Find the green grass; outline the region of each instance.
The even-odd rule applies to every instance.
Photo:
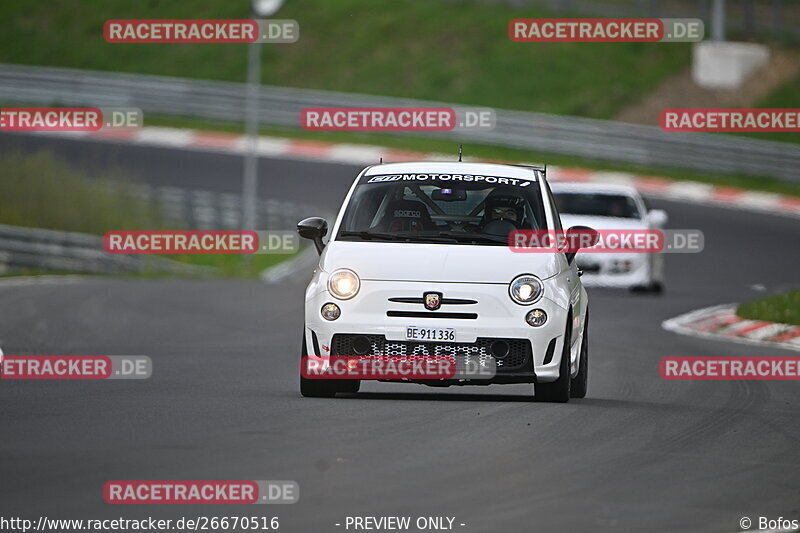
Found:
[[[757,103],[754,107],[759,108],[788,108],[795,109],[800,108],[800,75],[799,75],[771,93],[765,98]],[[764,133],[749,133],[748,136],[750,136],[772,141],[778,141],[800,143],[800,131],[794,132]]]
[[[800,290],[796,290],[786,293],[772,296],[762,299],[740,305],[737,309],[737,315],[743,318],[796,325],[800,326]]]
[[[292,18],[300,23],[300,40],[293,44],[263,45],[263,82],[269,84],[438,100],[448,102],[604,118],[609,118],[644,95],[666,77],[689,66],[690,46],[685,43],[516,43],[509,40],[506,27],[511,18],[553,16],[537,7],[515,8],[501,2],[410,0],[290,0],[274,18]],[[0,38],[0,62],[144,73],[236,81],[245,81],[246,44],[113,44],[104,42],[102,28],[104,20],[134,18],[247,18],[249,2],[209,0],[86,0],[77,5],[74,0],[50,0],[43,2],[4,0],[0,5],[3,28]]]
[[[244,255],[230,254],[198,254],[196,255],[174,255],[166,257],[179,262],[187,264],[212,267],[216,269],[216,275],[223,277],[232,277],[255,278],[266,269],[294,256],[292,255],[264,254],[251,255],[248,259]]]
[[[8,154],[0,156],[0,166],[4,175],[0,181],[0,224],[50,229],[99,235],[112,230],[152,230],[181,229],[166,223],[161,215],[153,206],[139,198],[121,176],[113,174],[101,179],[89,179],[49,153],[41,152],[33,155]],[[255,277],[262,271],[290,256],[273,254],[257,254],[247,258],[241,255],[205,254],[163,256],[182,263],[215,267],[217,275],[229,277]],[[37,275],[43,272],[33,269],[14,270],[17,275]],[[150,277],[163,274],[154,270],[146,270],[139,275]]]
[[[0,155],[0,164],[3,174],[0,184],[0,224],[34,227],[100,235],[110,230],[126,229],[135,230],[158,229],[164,222],[159,213],[146,203],[135,197],[133,192],[120,176],[111,175],[102,180],[90,180],[46,151],[30,155],[10,154]]]
[[[252,260],[248,262],[240,255],[167,255],[163,257],[185,264],[212,267],[216,269],[211,275],[215,277],[232,278],[258,278],[263,271],[291,257],[283,255],[254,255]],[[0,271],[0,277],[58,275],[75,275],[76,272],[61,270],[47,270],[39,268],[23,267],[17,267],[4,271]],[[124,274],[114,274],[113,277],[154,278],[171,278],[186,277],[186,275],[169,273],[152,268],[137,272],[132,272]]]

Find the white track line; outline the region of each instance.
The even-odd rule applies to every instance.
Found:
[[[44,275],[42,276],[24,276],[0,278],[0,288],[42,285],[67,284],[87,283],[87,276],[73,275]]]

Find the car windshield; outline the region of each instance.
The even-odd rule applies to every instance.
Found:
[[[490,176],[447,174],[398,174],[365,176],[358,185],[347,207],[337,238],[341,240],[373,240],[426,243],[492,245],[507,245],[508,234],[515,229],[547,229],[540,189],[537,180]]]
[[[601,193],[591,193],[555,192],[554,197],[560,215],[574,215],[628,218],[640,218],[639,209],[634,198],[628,195]]]

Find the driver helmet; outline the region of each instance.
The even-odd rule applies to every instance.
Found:
[[[512,222],[517,226],[522,221],[524,214],[524,206],[525,200],[515,189],[504,187],[502,188],[495,188],[486,198],[484,212],[484,223],[496,220],[504,220]]]

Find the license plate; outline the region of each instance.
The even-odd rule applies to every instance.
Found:
[[[406,340],[442,341],[455,341],[455,330],[452,328],[423,328],[410,326],[406,328]]]

